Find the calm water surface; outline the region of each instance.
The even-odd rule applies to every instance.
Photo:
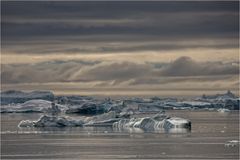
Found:
[[[225,147],[224,144],[230,140],[239,140],[239,112],[235,111],[228,113],[221,113],[213,111],[167,111],[167,114],[174,116],[178,116],[192,120],[192,128],[191,132],[167,133],[140,133],[120,132],[114,131],[110,128],[82,128],[78,127],[72,128],[56,128],[34,129],[30,128],[19,130],[16,125],[22,120],[27,119],[36,120],[41,115],[36,113],[20,114],[1,114],[1,159],[99,159],[184,159],[239,159],[239,146],[233,147]]]

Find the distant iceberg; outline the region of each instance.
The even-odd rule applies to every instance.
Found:
[[[88,102],[84,103],[82,105],[78,105],[70,106],[66,111],[67,114],[71,114],[75,113],[73,114],[89,115],[93,115],[100,114],[104,113],[105,109],[104,106],[101,105],[93,102]]]
[[[54,99],[54,94],[52,92],[48,91],[38,91],[26,92],[11,90],[7,91],[5,91],[0,93],[1,101],[1,105],[13,104],[22,103],[26,102],[27,101],[35,99],[40,99],[49,101],[53,101]]]
[[[67,107],[62,105],[56,104],[52,102],[46,100],[36,99],[37,100],[32,100],[26,101],[26,102],[21,104],[17,104],[5,105],[1,106],[1,113],[28,113],[32,112],[49,113],[58,113],[62,111],[67,109]]]

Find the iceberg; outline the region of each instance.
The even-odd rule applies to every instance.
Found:
[[[230,110],[225,108],[221,108],[217,110],[218,112],[225,113],[226,112],[230,112]]]
[[[128,119],[122,119],[119,121],[114,123],[113,126],[113,127],[119,129],[117,130],[135,129],[145,131],[150,131],[167,130],[173,129],[175,128],[191,129],[191,123],[189,120],[181,118],[175,117],[168,117],[167,115],[163,114],[158,114],[153,117],[134,118]]]
[[[18,127],[61,127],[67,127],[86,126],[112,126],[113,123],[117,121],[119,121],[115,112],[110,112],[108,113],[102,114],[97,116],[87,117],[74,118],[66,116],[49,115],[45,115],[41,116],[38,120],[34,121],[27,120],[23,120],[19,123]]]
[[[229,99],[233,98],[233,99],[237,97],[229,90],[225,93],[223,94],[209,95],[205,95],[205,94],[200,98],[205,99],[219,99],[217,100],[224,99]]]
[[[229,140],[231,141],[227,141],[224,146],[227,147],[235,147],[239,145],[239,141],[237,140]]]
[[[19,123],[18,127],[50,127],[67,127],[65,126],[71,127],[78,126],[82,126],[84,122],[80,119],[72,119],[68,117],[60,117],[54,116],[42,115],[37,121],[23,120]]]
[[[86,117],[84,120],[84,126],[97,126],[102,125],[104,126],[109,125],[107,126],[111,125],[110,126],[115,122],[119,121],[120,119],[116,113],[117,112],[111,111],[110,112],[95,116],[90,117]]]
[[[53,101],[54,99],[54,94],[52,92],[48,91],[38,91],[26,92],[11,90],[7,91],[1,92],[1,105],[13,104],[22,103],[23,103],[30,100],[36,99],[40,99],[49,101]]]
[[[49,113],[58,113],[62,111],[67,109],[67,107],[62,105],[56,104],[52,102],[45,100],[37,99],[35,100],[31,100],[24,102],[26,103],[19,104],[5,105],[1,106],[1,113],[25,113],[32,112]]]
[[[76,105],[72,106],[68,109],[66,110],[66,114],[75,114],[73,113],[77,114],[88,115],[93,115],[100,114],[104,113],[105,110],[103,106],[95,103],[93,102],[88,102],[86,103],[85,103],[81,105]]]
[[[112,111],[111,112],[105,113],[100,115],[88,117],[83,116],[79,118],[72,118],[67,116],[47,115],[41,116],[37,121],[24,120],[19,123],[18,127],[74,127],[106,127],[108,126],[112,128],[117,131],[124,131],[147,132],[164,131],[177,133],[175,132],[182,132],[187,130],[191,130],[191,122],[186,119],[175,117],[170,117],[164,114],[158,114],[152,117],[134,118],[121,118],[116,112]]]
[[[158,104],[152,103],[145,103],[147,104],[142,103],[144,104],[139,104],[138,107],[138,111],[141,112],[145,112],[143,113],[150,112],[161,112],[162,111],[164,107]]]

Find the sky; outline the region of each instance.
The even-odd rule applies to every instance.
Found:
[[[169,95],[198,94],[231,90],[238,93],[239,79],[239,1],[192,1],[178,2],[150,1],[132,2],[128,1],[116,2],[107,1],[97,2],[91,1],[87,2],[75,1],[37,1],[1,1],[1,86],[2,90],[16,89],[21,90],[50,90],[57,94],[116,95]]]

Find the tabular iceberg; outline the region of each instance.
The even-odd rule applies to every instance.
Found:
[[[25,92],[12,90],[8,90],[10,91],[1,92],[1,105],[11,104],[14,103],[14,104],[19,103],[23,103],[30,100],[36,99],[40,99],[49,101],[53,101],[54,99],[54,94],[52,92],[48,91],[39,91]]]
[[[32,112],[49,113],[58,113],[62,111],[67,109],[66,106],[61,105],[57,104],[54,103],[46,100],[36,99],[37,100],[33,99],[35,100],[31,100],[24,102],[26,103],[19,104],[5,105],[1,106],[1,108],[0,112],[3,113],[27,113]]]

